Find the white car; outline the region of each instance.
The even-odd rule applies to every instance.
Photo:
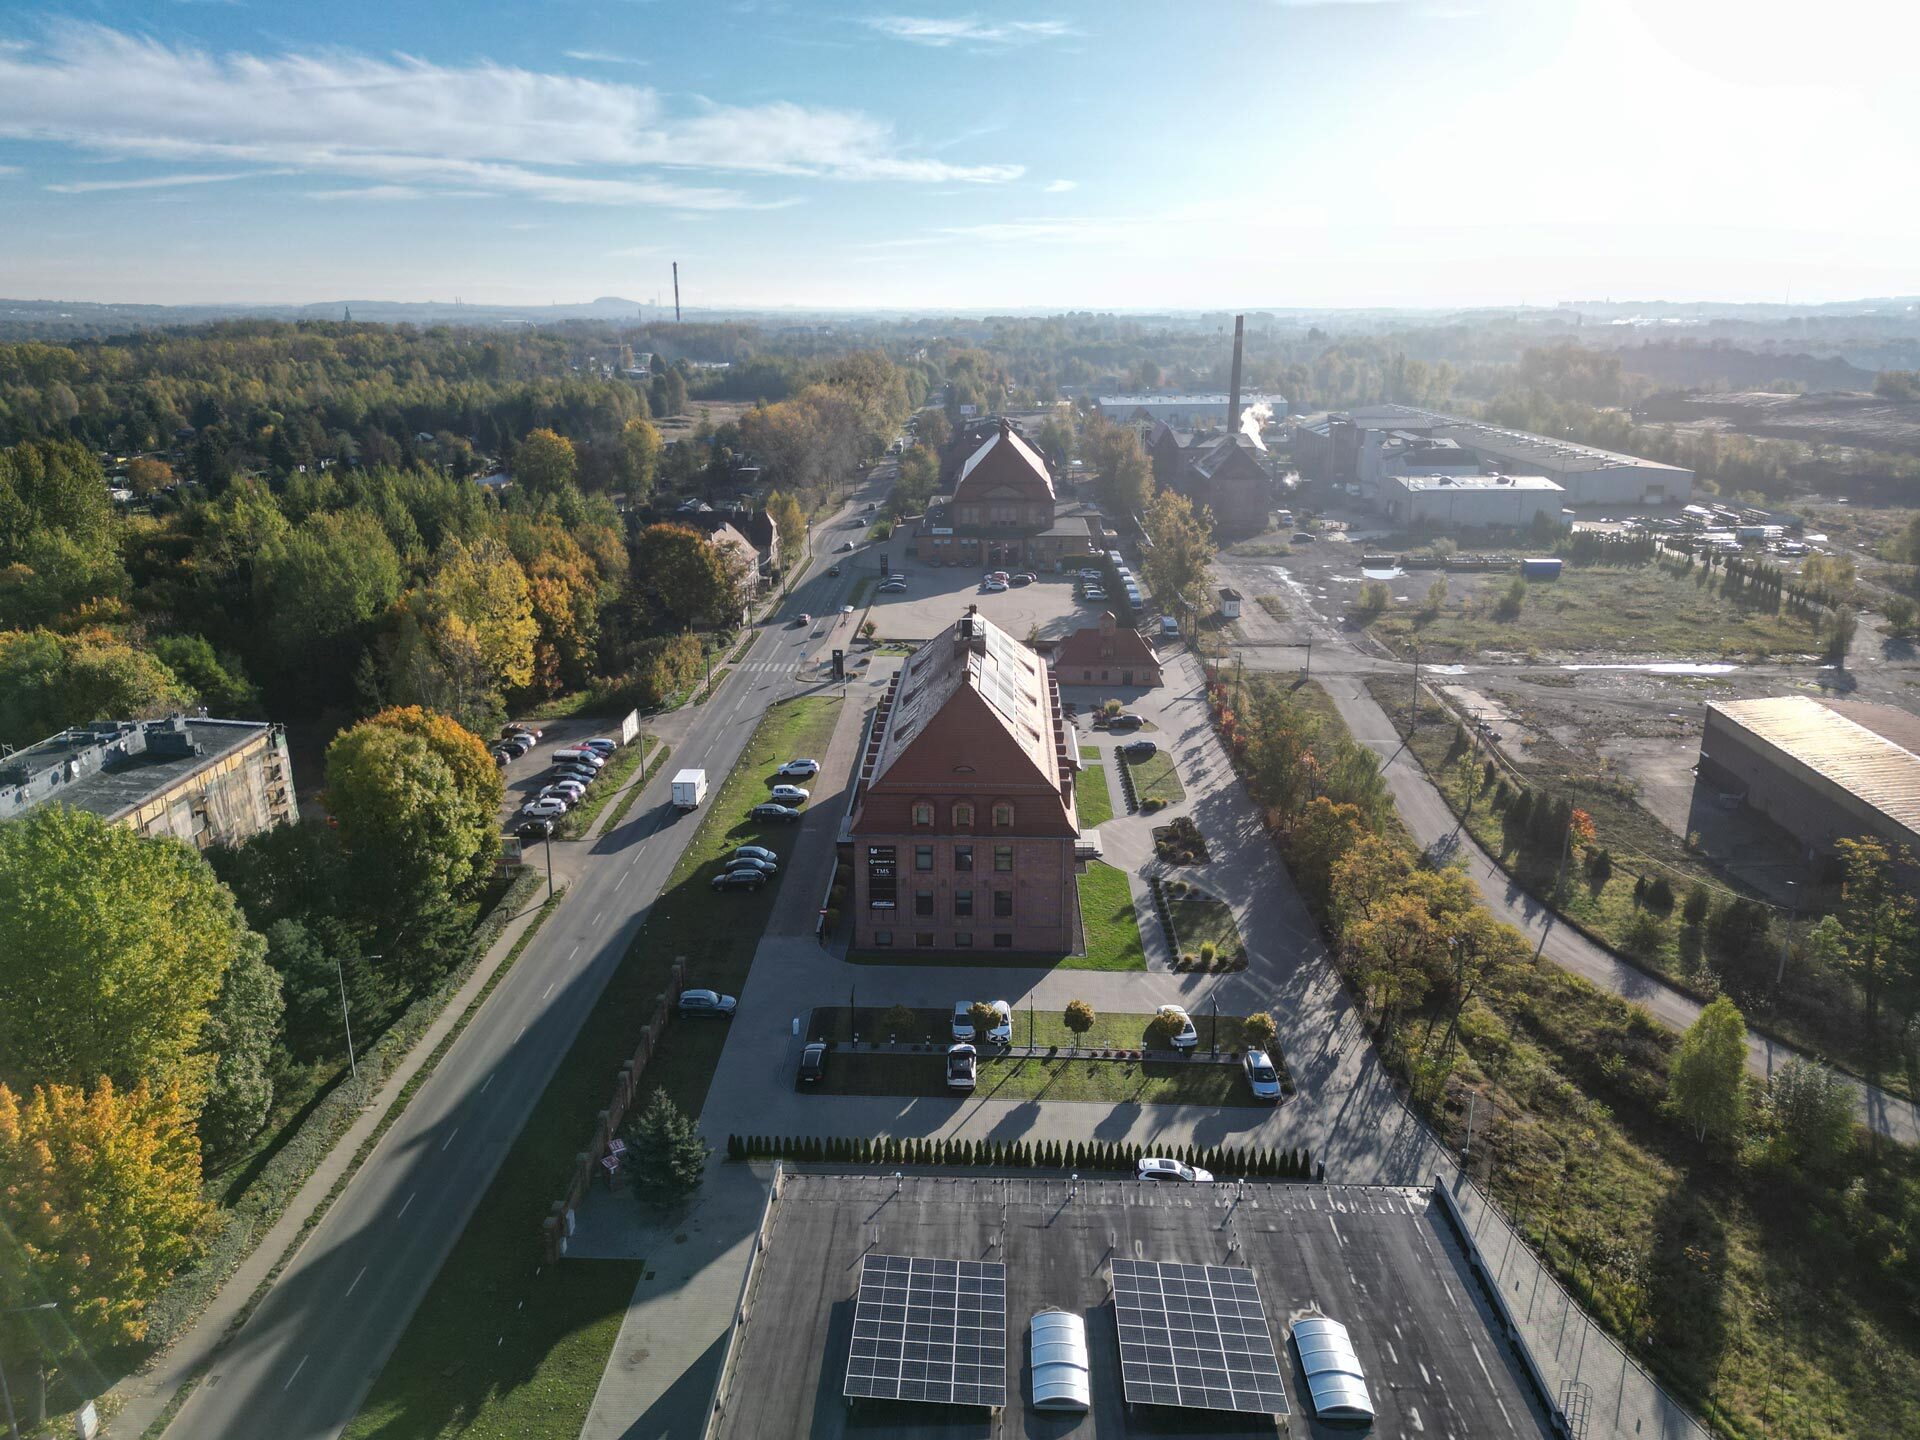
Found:
[[[1171,1021],[1172,1037],[1170,1043],[1174,1049],[1194,1049],[1198,1043],[1197,1031],[1192,1020],[1183,1007],[1176,1005],[1163,1005],[1158,1007],[1157,1015]]]
[[[606,763],[605,757],[591,749],[581,748],[569,748],[555,751],[551,757],[553,762],[560,763],[583,764],[596,771],[602,769]]]
[[[789,761],[782,765],[777,772],[782,778],[808,778],[818,773],[821,767],[818,761],[810,758],[797,758]]]
[[[1253,1096],[1258,1100],[1278,1102],[1283,1096],[1278,1071],[1265,1051],[1251,1048],[1243,1057],[1243,1067]]]
[[[576,780],[561,780],[545,786],[540,793],[540,798],[557,797],[576,802],[585,794],[585,786]]]
[[[784,784],[774,785],[769,795],[773,801],[788,805],[803,805],[810,799],[810,792],[802,787]]]
[[[1188,1166],[1172,1158],[1156,1157],[1144,1157],[1138,1161],[1137,1176],[1140,1180],[1173,1183],[1207,1184],[1213,1182],[1214,1177],[1211,1172],[1201,1168]]]
[[[984,582],[982,588],[985,593],[1000,593],[1009,589],[1006,583],[998,580],[989,580]]]
[[[559,817],[567,813],[569,806],[559,799],[547,798],[537,798],[523,806],[520,813],[525,817],[537,819],[550,819]]]
[[[954,1044],[947,1053],[947,1086],[950,1090],[971,1092],[975,1087],[977,1076],[977,1050],[972,1044]]]
[[[995,1017],[987,1037],[990,1042],[1002,1045],[1010,1045],[1012,1041],[1013,1019],[1010,1003],[1002,999],[988,1003]],[[957,1041],[971,1041],[975,1039],[975,1032],[970,1013],[974,1001],[955,1002],[952,1020],[952,1034]]]
[[[877,586],[877,593],[895,593],[907,591],[908,587],[904,580],[889,580]]]

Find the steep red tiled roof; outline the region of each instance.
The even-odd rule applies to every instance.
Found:
[[[976,449],[961,468],[955,486],[954,498],[957,503],[973,489],[988,490],[1010,489],[1024,498],[1053,500],[1055,494],[1050,474],[1043,458],[1010,425],[1003,422],[1001,428]]]
[[[1084,627],[1067,635],[1058,645],[1055,652],[1055,668],[1099,666],[1118,666],[1122,668],[1158,667],[1158,658],[1151,644],[1135,630],[1117,626],[1110,612],[1102,617],[1102,625]]]

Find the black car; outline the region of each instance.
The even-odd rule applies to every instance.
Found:
[[[577,766],[556,766],[551,773],[551,780],[573,780],[585,785],[592,785],[599,777],[599,773],[587,767]]]
[[[1124,713],[1109,718],[1108,727],[1112,731],[1133,730],[1138,729],[1144,722],[1142,717],[1136,714]]]
[[[715,891],[735,890],[758,890],[765,885],[767,878],[761,871],[749,869],[729,870],[714,877],[711,883]]]
[[[804,1047],[798,1069],[798,1081],[803,1084],[817,1083],[824,1077],[827,1061],[827,1047],[824,1042],[815,1041]]]
[[[1120,748],[1124,757],[1131,761],[1137,761],[1152,757],[1157,753],[1157,744],[1149,739],[1141,738],[1130,742]]]
[[[802,812],[776,803],[766,802],[754,806],[750,812],[750,818],[763,821],[769,820],[790,823],[799,821],[802,817]]]
[[[527,819],[517,827],[516,834],[524,843],[536,843],[549,837],[552,832],[552,821],[544,819]]]

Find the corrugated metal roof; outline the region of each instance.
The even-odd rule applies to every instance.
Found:
[[[1708,704],[1710,708],[1766,743],[1785,752],[1837,786],[1908,829],[1920,832],[1920,756],[1808,696],[1788,696]]]

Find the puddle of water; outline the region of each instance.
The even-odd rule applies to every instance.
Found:
[[[1386,569],[1363,569],[1361,573],[1363,578],[1371,580],[1391,580],[1401,578],[1406,574],[1403,569],[1397,566]]]
[[[1654,662],[1632,663],[1567,664],[1557,667],[1564,671],[1628,671],[1672,675],[1714,675],[1734,672],[1741,667],[1733,663],[1715,662]]]
[[[1435,675],[1463,675],[1467,673],[1467,667],[1462,664],[1425,665],[1423,668],[1427,673]]]

